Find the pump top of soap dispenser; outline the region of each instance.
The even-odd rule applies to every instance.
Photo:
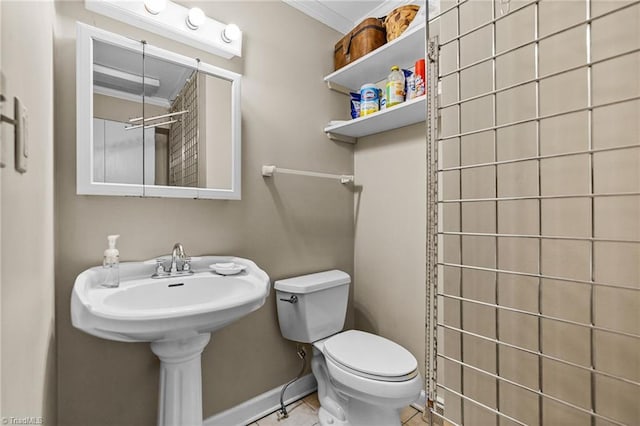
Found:
[[[110,235],[107,237],[108,241],[108,248],[104,252],[104,263],[109,264],[118,263],[119,259],[119,251],[116,247],[116,242],[120,235]]]

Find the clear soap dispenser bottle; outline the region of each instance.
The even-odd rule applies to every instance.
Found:
[[[119,286],[119,252],[116,248],[116,242],[120,235],[108,235],[108,248],[104,251],[103,266],[105,270],[105,278],[102,287],[115,288]]]

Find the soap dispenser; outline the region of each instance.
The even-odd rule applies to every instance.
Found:
[[[119,286],[119,252],[116,248],[116,242],[120,235],[110,235],[107,237],[108,241],[108,248],[104,251],[103,266],[105,270],[105,278],[102,287],[115,288]]]

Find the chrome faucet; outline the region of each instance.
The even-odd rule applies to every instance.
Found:
[[[186,261],[187,256],[186,255],[183,246],[179,242],[174,245],[172,252],[172,257],[171,262],[170,273],[178,272],[178,261],[182,262],[181,270],[183,270],[184,266],[187,264]]]
[[[172,250],[171,259],[170,263],[166,264],[163,258],[156,259],[156,271],[152,276],[152,278],[161,278],[192,274],[191,265],[191,258],[187,256],[181,243],[176,243]]]

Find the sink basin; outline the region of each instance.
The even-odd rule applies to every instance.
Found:
[[[144,312],[148,316],[174,317],[183,315],[190,310],[191,313],[225,309],[246,303],[259,289],[249,280],[243,278],[216,276],[206,272],[202,272],[197,275],[185,277],[184,279],[171,279],[159,286],[157,279],[140,280],[135,284],[122,289],[116,292],[111,292],[100,300],[105,311],[120,314],[132,313],[139,318]]]
[[[71,301],[72,322],[74,326],[88,333],[105,339],[129,342],[148,342],[214,331],[262,306],[269,293],[269,277],[250,260],[233,257],[206,256],[192,263],[193,275],[154,279],[150,278],[155,269],[155,262],[123,262],[120,266],[120,286],[116,288],[99,287],[105,272],[102,267],[89,268],[76,278]],[[233,262],[246,266],[245,270],[237,275],[223,276],[209,270],[208,265],[218,262]]]
[[[84,332],[105,339],[126,342],[151,342],[151,350],[161,359],[160,400],[158,420],[160,426],[177,426],[202,425],[201,367],[200,362],[201,353],[210,340],[210,333],[215,331],[261,307],[265,302],[270,290],[270,279],[254,262],[243,258],[223,256],[202,256],[194,259],[190,264],[194,274],[160,278],[150,278],[156,268],[155,260],[144,262],[124,262],[120,264],[120,285],[116,288],[101,287],[106,271],[100,266],[85,270],[76,278],[71,299],[71,316],[73,325]],[[221,275],[209,269],[209,264],[231,262],[244,266],[244,270],[235,275]]]

